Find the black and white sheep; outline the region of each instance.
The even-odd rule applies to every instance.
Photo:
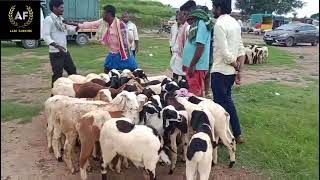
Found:
[[[133,124],[131,120],[127,118],[114,118],[116,119],[111,119],[105,122],[100,132],[100,142],[103,162],[102,165],[102,179],[106,179],[107,170],[107,166],[118,154],[131,160],[134,165],[144,169],[144,178],[156,180],[156,165],[160,158],[167,164],[171,163],[168,157],[163,150],[163,142],[162,138],[155,129],[144,125],[137,125]]]

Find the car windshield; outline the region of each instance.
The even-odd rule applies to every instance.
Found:
[[[292,24],[286,24],[279,27],[274,30],[278,30],[293,31],[297,26],[297,25],[290,23]]]

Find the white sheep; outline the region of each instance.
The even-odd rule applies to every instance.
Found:
[[[200,180],[208,180],[210,175],[211,169],[212,155],[214,146],[212,144],[212,133],[211,135],[212,130],[211,126],[208,124],[204,123],[200,125],[200,127],[197,133],[192,136],[190,141],[188,145],[187,153],[186,170],[186,179],[189,180],[196,180],[197,178],[197,173],[199,174],[200,178]]]
[[[177,97],[177,101],[182,104],[186,107],[186,109],[190,108],[192,109],[201,108],[199,107],[204,108],[208,110],[210,112],[214,119],[214,124],[210,124],[213,128],[214,126],[214,131],[213,133],[217,142],[220,138],[222,140],[223,144],[227,147],[229,151],[230,161],[229,167],[232,167],[235,162],[235,158],[236,144],[235,139],[231,131],[229,126],[230,122],[230,116],[228,112],[220,105],[216,103],[209,99],[198,97],[193,96],[188,99],[180,97]],[[217,156],[214,155],[217,154],[217,148],[214,149],[213,163],[216,164],[217,162]]]
[[[86,81],[86,77],[85,77],[81,75],[75,74],[71,74],[73,75],[69,75],[68,78],[69,79],[70,79],[76,83],[82,84],[83,83]]]
[[[107,103],[102,101],[89,101],[84,99],[80,99],[63,96],[55,96],[48,99],[45,103],[45,108],[47,113],[48,121],[47,136],[49,149],[53,147],[54,154],[57,159],[61,158],[60,147],[61,141],[60,139],[62,135],[65,135],[66,139],[64,146],[65,157],[65,161],[68,167],[73,174],[75,171],[72,161],[76,158],[71,157],[77,136],[77,132],[75,128],[76,122],[85,114],[93,110],[103,110],[112,112],[113,111],[123,111],[123,115],[132,119],[135,119],[138,123],[139,119],[139,104],[136,96],[134,92],[123,91],[114,98],[111,103]]]
[[[102,81],[102,77],[100,75],[93,73],[89,73],[86,77],[86,78],[85,82],[89,82],[94,79],[101,79]]]
[[[62,95],[71,97],[75,97],[76,91],[77,86],[74,81],[68,78],[63,77],[59,77],[53,84],[53,86],[52,91],[51,89],[53,95]]]
[[[102,164],[102,178],[106,178],[107,166],[117,155],[122,155],[120,156],[126,157],[131,160],[136,167],[140,167],[144,168],[144,176],[146,180],[148,175],[154,180],[156,176],[155,172],[157,163],[161,158],[165,163],[170,164],[170,161],[168,157],[162,149],[163,147],[163,142],[162,137],[158,134],[156,130],[150,127],[143,125],[134,125],[130,119],[126,118],[117,118],[108,120],[104,123],[100,133],[100,142],[102,154],[103,163]]]

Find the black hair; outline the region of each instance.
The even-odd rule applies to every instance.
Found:
[[[58,7],[62,5],[63,4],[64,4],[63,0],[50,0],[49,4],[49,8],[52,12],[53,11],[53,7]]]
[[[115,17],[116,9],[114,6],[110,5],[107,5],[103,7],[104,12],[107,13],[111,13],[112,16]]]
[[[195,1],[191,0],[188,1],[180,7],[180,11],[191,11],[196,8],[196,4]]]
[[[223,14],[230,14],[232,10],[231,7],[231,0],[214,0],[213,3],[213,4],[216,8],[220,7],[222,15]]]

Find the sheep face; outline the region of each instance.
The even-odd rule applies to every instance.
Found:
[[[201,125],[204,124],[210,124],[210,123],[209,119],[207,115],[204,111],[194,110],[191,114],[191,125],[193,129],[193,130],[198,132]]]
[[[178,82],[178,86],[181,88],[189,89],[189,86],[187,80],[183,79],[182,79]]]
[[[100,73],[102,74],[98,74],[101,76],[102,80],[106,82],[107,83],[111,82],[110,81],[110,79],[109,75],[108,75],[104,73]]]
[[[133,75],[138,78],[140,78],[147,82],[148,80],[148,79],[145,73],[142,69],[137,69],[133,71]]]
[[[113,88],[118,89],[120,85],[120,78],[117,76],[112,76],[110,79],[110,87]]]
[[[115,76],[120,77],[120,72],[118,70],[114,69],[113,69],[108,73],[109,77]]]
[[[176,82],[172,81],[173,82],[170,82],[162,86],[162,90],[166,92],[175,92],[175,91],[180,89],[180,88]]]
[[[160,96],[158,95],[152,95],[151,99],[150,97],[151,101],[152,102],[161,108],[162,108],[161,99],[160,101]]]

